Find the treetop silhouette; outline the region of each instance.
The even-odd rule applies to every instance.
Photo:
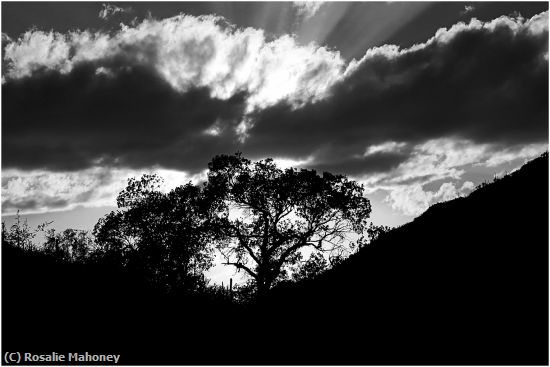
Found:
[[[190,183],[177,187],[166,194],[160,190],[161,178],[155,175],[143,175],[140,180],[130,179],[127,186],[117,197],[118,210],[110,213],[99,220],[94,229],[94,235],[101,252],[111,261],[144,271],[154,281],[170,288],[177,287],[192,290],[205,285],[204,271],[212,265],[212,249],[210,245],[212,232],[209,228],[208,215],[212,210],[202,194],[201,188]]]
[[[367,227],[371,206],[369,200],[363,196],[363,186],[343,176],[325,172],[321,175],[314,170],[289,168],[279,169],[271,158],[253,163],[238,153],[233,155],[217,155],[210,163],[206,182],[200,185],[189,183],[179,186],[168,192],[161,190],[162,179],[155,175],[144,174],[140,179],[131,178],[117,197],[118,209],[100,218],[93,230],[93,239],[88,237],[85,231],[67,230],[62,233],[48,230],[44,247],[45,252],[68,261],[91,261],[120,266],[140,273],[153,282],[168,290],[201,291],[208,285],[204,272],[212,266],[215,248],[219,251],[227,264],[247,273],[258,297],[283,280],[299,280],[315,276],[330,267],[323,254],[327,254],[332,266],[350,253],[354,245],[347,236],[353,232],[361,235]],[[307,255],[309,260],[301,260]]]
[[[349,232],[363,233],[372,209],[369,200],[363,196],[363,186],[343,176],[324,172],[321,176],[314,170],[289,168],[280,170],[270,158],[254,163],[238,154],[232,155],[218,155],[209,164],[208,181],[205,186],[205,194],[210,197],[220,197],[217,215],[212,219],[220,235],[216,243],[225,259],[225,263],[245,272],[255,280],[258,294],[264,294],[275,284],[286,276],[287,271],[302,258],[301,250],[307,248],[315,252],[338,252],[344,249]]]

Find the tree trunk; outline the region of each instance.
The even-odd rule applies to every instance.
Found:
[[[267,294],[269,289],[268,288],[265,283],[261,284],[258,284],[257,291],[257,298],[259,299],[263,299]]]
[[[265,267],[262,267],[258,269],[257,287],[257,297],[259,298],[263,298],[268,292],[271,286],[271,282],[269,280],[269,275],[266,270]]]

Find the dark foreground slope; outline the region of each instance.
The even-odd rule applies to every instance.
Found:
[[[27,254],[15,248],[4,247],[2,257],[2,351],[106,353],[120,354],[123,364],[275,364],[548,364],[548,157],[540,157],[512,175],[478,190],[467,197],[434,206],[414,221],[393,231],[362,250],[340,266],[313,280],[277,289],[263,302],[246,307],[235,307],[219,301],[189,296],[167,296],[128,274],[94,266],[57,263],[39,254]]]
[[[213,300],[205,295],[169,294],[152,286],[138,273],[130,273],[116,268],[94,264],[63,263],[41,253],[29,253],[9,245],[4,245],[2,255],[2,351],[40,354],[61,353],[120,354],[119,364],[188,364],[215,363],[217,359],[207,353],[216,345],[206,341],[216,333],[216,326],[234,307],[225,300]]]
[[[460,198],[433,206],[414,221],[395,230],[361,251],[338,268],[302,286],[282,291],[271,299],[269,308],[286,310],[271,327],[284,321],[292,325],[274,338],[298,334],[286,339],[287,344],[296,345],[295,362],[373,363],[498,364],[548,364],[548,157],[544,156],[530,162],[514,173],[474,192],[466,198]],[[305,352],[318,349],[322,352],[309,354]]]

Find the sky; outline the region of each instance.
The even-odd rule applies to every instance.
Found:
[[[272,157],[282,167],[292,166],[344,174],[362,184],[373,208],[372,221],[396,227],[413,219],[435,203],[468,194],[479,183],[515,169],[548,148],[548,2],[223,2],[2,2],[2,217],[9,224],[18,210],[31,226],[50,220],[54,228],[91,229],[100,217],[114,209],[116,196],[129,178],[155,172],[165,179],[166,189],[204,179],[208,162],[217,154],[241,151],[245,157],[256,160]]]

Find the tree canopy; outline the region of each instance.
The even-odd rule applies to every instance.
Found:
[[[85,231],[69,229],[57,234],[53,229],[47,231],[43,251],[60,259],[72,262],[97,261],[141,272],[150,280],[169,290],[199,291],[207,285],[205,273],[213,264],[215,249],[219,251],[225,263],[249,275],[248,289],[253,286],[256,295],[264,294],[280,281],[309,279],[340,261],[353,250],[353,244],[361,246],[367,243],[362,234],[366,231],[369,236],[376,237],[384,232],[385,228],[367,227],[372,205],[363,195],[363,186],[343,176],[324,172],[320,174],[310,169],[280,168],[270,159],[253,162],[237,153],[233,155],[218,155],[209,163],[206,181],[199,185],[188,183],[167,191],[161,189],[162,179],[155,175],[144,175],[138,179],[132,178],[117,197],[117,209],[102,217],[94,227],[92,239]],[[25,225],[18,221],[9,232],[3,227],[3,236],[21,247],[28,246],[34,236]],[[359,235],[359,241],[352,242],[349,236],[352,232]]]
[[[161,180],[157,175],[144,175],[140,180],[130,179],[126,188],[118,195],[117,202],[119,209],[110,213],[99,220],[94,229],[94,234],[97,244],[106,258],[129,267],[145,271],[149,278],[169,288],[180,287],[191,290],[204,285],[204,271],[212,265],[212,254],[208,216],[212,211],[211,206],[202,194],[201,188],[190,183],[177,187],[166,194],[160,190]]]
[[[208,181],[204,189],[210,196],[221,195],[222,202],[215,217],[216,227],[221,233],[216,245],[225,258],[225,263],[245,272],[254,279],[259,294],[265,293],[280,279],[285,277],[287,271],[301,259],[303,249],[307,248],[315,252],[327,252],[336,253],[345,249],[347,235],[351,232],[362,233],[366,226],[371,210],[370,201],[363,196],[363,186],[343,176],[324,172],[321,176],[314,170],[289,168],[279,169],[271,158],[254,163],[238,154],[232,155],[218,155],[209,164]]]
[[[70,262],[83,262],[87,261],[89,256],[94,252],[95,248],[93,238],[89,236],[87,231],[72,229],[66,229],[60,233],[56,232],[53,228],[46,231],[45,241],[42,249],[44,253],[48,254],[60,259]]]

